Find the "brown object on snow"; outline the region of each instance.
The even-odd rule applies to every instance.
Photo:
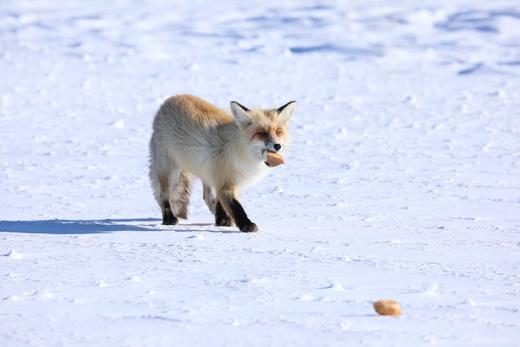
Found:
[[[379,300],[375,302],[374,302],[373,306],[376,312],[381,315],[390,316],[399,316],[401,313],[400,305],[397,301],[391,300]]]
[[[276,152],[267,151],[267,158],[266,163],[271,167],[275,167],[284,163],[284,159],[282,155]]]

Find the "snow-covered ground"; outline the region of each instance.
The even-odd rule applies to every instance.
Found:
[[[413,346],[435,344],[446,346],[518,346],[520,333],[520,8],[518,1],[408,1],[139,1],[6,1],[0,4],[0,346]],[[192,201],[190,219],[175,227],[164,227],[147,179],[147,156],[152,117],[163,100],[172,94],[193,93],[224,107],[234,98],[247,106],[279,106],[294,98],[299,104],[292,129],[293,145],[286,166],[272,169],[272,175],[243,194],[242,203],[262,232],[247,234],[213,226],[198,183]],[[399,300],[404,314],[399,318],[377,317],[370,304],[381,297]]]

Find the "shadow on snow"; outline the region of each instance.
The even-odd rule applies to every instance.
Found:
[[[232,230],[217,227],[209,228],[212,224],[197,223],[189,224],[182,224],[174,226],[162,226],[159,219],[149,218],[136,218],[134,219],[114,219],[92,220],[65,220],[61,219],[47,220],[15,221],[0,221],[0,233],[7,232],[38,234],[54,234],[58,235],[75,234],[88,234],[107,233],[121,231],[163,231],[186,232],[219,232],[223,233],[236,232]],[[192,227],[203,227],[195,229],[192,229]],[[134,224],[139,222],[139,225]]]

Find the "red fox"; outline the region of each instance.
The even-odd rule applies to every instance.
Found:
[[[164,225],[174,225],[178,223],[178,218],[187,218],[187,211],[193,178],[198,177],[203,181],[203,198],[213,215],[217,226],[231,226],[233,222],[243,232],[255,232],[259,229],[248,217],[238,199],[238,194],[241,189],[257,181],[268,173],[267,151],[284,153],[290,141],[288,128],[295,109],[296,103],[292,101],[276,109],[249,109],[235,101],[230,102],[231,114],[195,96],[189,95],[178,95],[165,100],[156,115],[153,124],[153,132],[150,143],[150,177],[155,198],[161,208]]]

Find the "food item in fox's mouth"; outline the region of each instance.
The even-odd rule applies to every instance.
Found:
[[[284,164],[284,160],[283,156],[279,153],[275,152],[267,151],[267,158],[265,163],[269,166],[271,167],[275,167],[279,165]]]
[[[392,316],[399,316],[401,313],[400,305],[397,301],[391,300],[379,300],[375,302],[374,302],[373,306],[375,310],[379,315]]]

